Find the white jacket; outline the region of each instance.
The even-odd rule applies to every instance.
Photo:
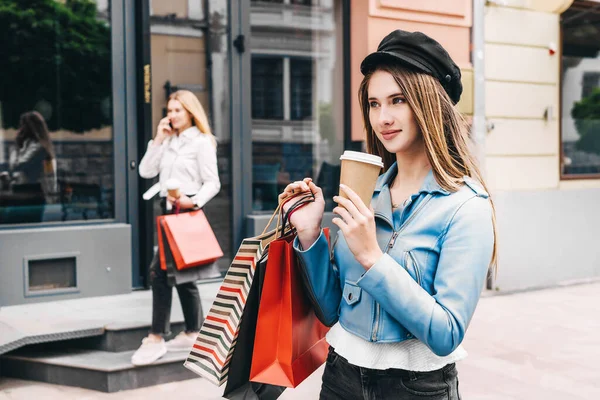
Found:
[[[166,182],[172,178],[177,179],[181,184],[181,192],[189,196],[198,207],[202,207],[219,192],[221,186],[218,173],[216,149],[211,136],[201,133],[197,127],[192,126],[178,135],[173,135],[166,139],[158,146],[154,145],[152,139],[148,145],[147,150],[139,165],[139,173],[142,178],[150,179],[159,175],[160,191],[160,197],[167,197]]]

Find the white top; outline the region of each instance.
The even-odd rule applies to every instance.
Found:
[[[150,179],[159,175],[160,193],[161,198],[167,196],[166,182],[172,178],[178,180],[181,184],[180,191],[186,195],[190,196],[192,200],[198,207],[202,207],[219,192],[221,186],[218,173],[216,149],[211,137],[200,132],[197,127],[193,126],[178,134],[170,136],[159,146],[154,145],[152,139],[148,145],[147,150],[139,165],[139,173],[142,178]]]
[[[382,370],[391,368],[423,372],[436,370],[467,357],[467,353],[461,345],[448,356],[441,357],[432,352],[424,343],[417,339],[411,339],[395,343],[379,343],[367,341],[345,330],[340,324],[336,323],[327,334],[326,339],[339,355],[345,358],[350,363],[356,366],[373,369]]]

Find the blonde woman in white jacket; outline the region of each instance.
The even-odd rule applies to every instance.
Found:
[[[167,106],[167,116],[160,121],[154,139],[149,142],[147,150],[139,165],[140,177],[149,179],[159,176],[161,203],[164,213],[168,213],[177,204],[182,212],[201,208],[220,191],[216,152],[216,140],[210,129],[206,115],[200,102],[194,94],[185,90],[179,90],[170,95]],[[150,267],[150,276],[153,295],[153,306],[152,327],[148,337],[144,338],[141,346],[132,357],[132,364],[137,365],[148,365],[159,359],[168,351],[188,351],[193,345],[202,319],[202,312],[199,293],[193,277],[184,283],[175,283],[169,280],[166,271],[161,270],[156,255]],[[170,314],[172,298],[172,286],[176,287],[182,306],[185,322],[185,330],[166,344],[163,337],[170,333]],[[178,180],[181,195],[178,200],[168,195],[166,186],[167,180]]]

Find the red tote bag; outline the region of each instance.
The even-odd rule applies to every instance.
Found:
[[[166,260],[163,246],[168,245],[174,259],[177,270],[195,267],[202,265],[211,263],[223,256],[223,252],[209,223],[205,215],[202,210],[198,210],[191,212],[167,215],[157,217],[158,242],[161,265],[161,269],[166,270]],[[164,224],[164,231],[167,241],[165,245],[161,232]]]
[[[258,315],[250,377],[251,381],[295,388],[326,361],[328,346],[325,340],[325,335],[329,329],[318,320],[304,290],[297,264],[297,259],[292,242],[296,235],[289,235],[271,242],[270,247]]]

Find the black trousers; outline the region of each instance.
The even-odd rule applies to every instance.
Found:
[[[150,267],[150,277],[153,297],[152,312],[152,322],[151,333],[158,335],[165,336],[170,334],[170,320],[173,292],[173,287],[169,285],[167,277],[167,272],[160,268],[159,254],[155,254]],[[199,291],[194,281],[175,286],[180,300],[184,317],[186,332],[199,332],[201,324],[204,318],[201,306]],[[161,203],[163,214],[171,213],[166,210],[164,199]]]
[[[152,262],[150,273],[153,300],[151,333],[158,335],[165,336],[170,334],[170,320],[173,292],[173,287],[168,284],[167,277],[167,272],[160,269],[160,262]],[[195,282],[189,282],[175,286],[180,300],[184,317],[186,332],[199,332],[201,323],[204,319],[201,305],[199,292]],[[159,257],[156,253],[155,258]]]
[[[458,389],[458,377],[456,368],[454,363],[446,365],[443,369],[427,372],[417,372],[397,369],[379,370],[359,367],[351,364],[344,358],[339,355],[330,347],[325,369],[322,380],[322,385],[320,396],[321,400],[389,400],[393,399],[400,400],[460,400]]]

